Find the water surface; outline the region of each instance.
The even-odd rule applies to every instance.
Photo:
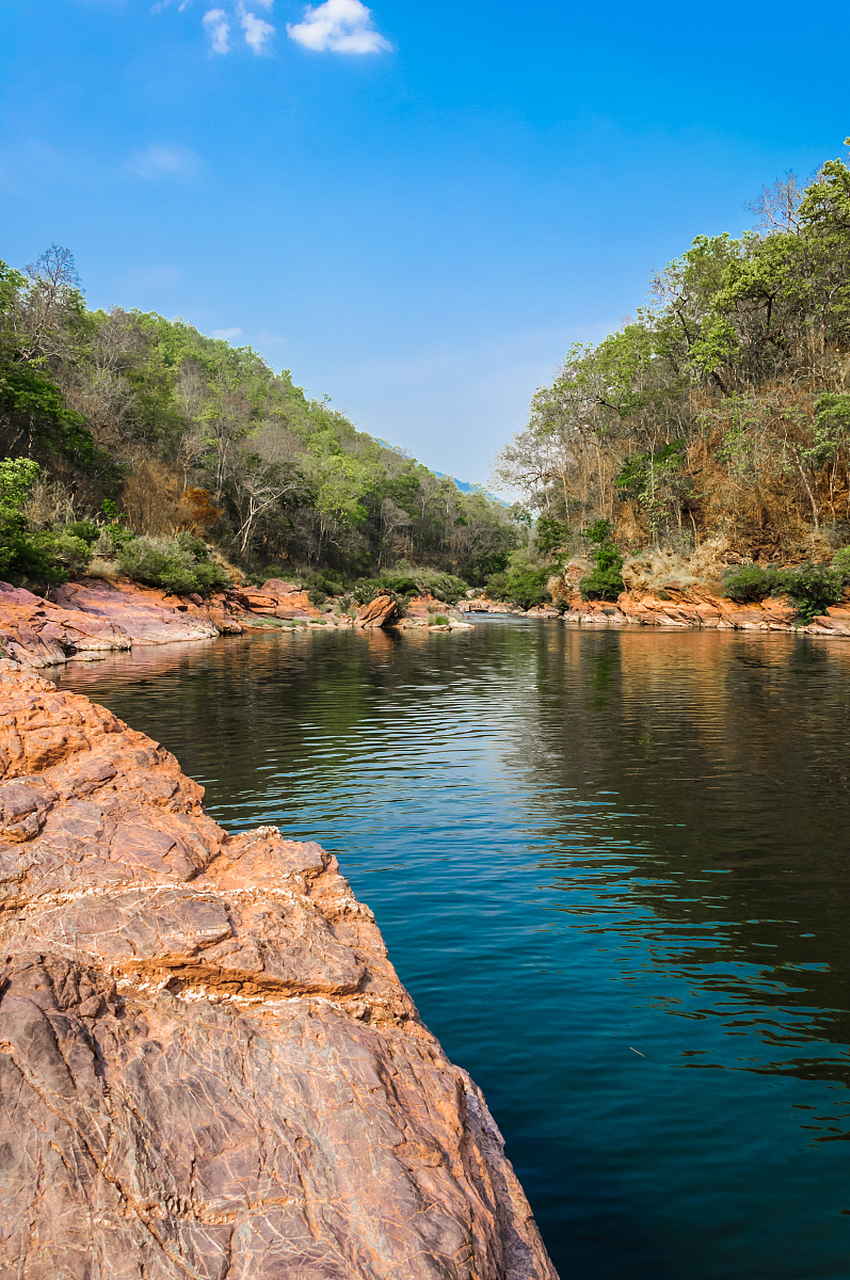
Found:
[[[358,896],[374,910],[400,975],[447,1052],[483,1086],[560,1275],[590,1280],[846,1280],[850,1273],[850,1055],[850,758],[850,642],[789,635],[569,629],[559,623],[487,618],[466,634],[278,633],[137,652],[63,670],[60,687],[84,691],[174,751],[186,771],[207,786],[208,809],[230,831],[271,823],[335,851]]]

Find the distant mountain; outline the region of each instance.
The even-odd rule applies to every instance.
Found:
[[[479,492],[488,499],[498,503],[503,506],[508,505],[502,499],[488,491],[478,484],[462,481],[453,476],[448,476],[462,493],[467,494],[474,492]],[[433,474],[440,478],[446,478],[446,473],[441,473],[435,470]]]

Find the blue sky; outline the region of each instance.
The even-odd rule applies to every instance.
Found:
[[[697,233],[739,232],[753,220],[743,206],[789,168],[806,177],[825,159],[841,155],[850,124],[846,82],[847,9],[828,2],[803,10],[788,3],[684,5],[455,3],[337,0],[311,6],[289,0],[6,0],[0,7],[0,257],[20,268],[54,241],[73,250],[91,307],[119,305],[181,316],[201,330],[249,343],[318,398],[325,393],[363,429],[407,449],[426,464],[468,480],[486,482],[490,456],[524,424],[528,401],[574,339],[599,339],[644,301],[649,273],[683,251]]]

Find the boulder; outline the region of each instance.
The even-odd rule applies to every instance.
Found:
[[[394,973],[372,913],[355,899],[334,858],[315,844],[288,841],[272,826],[231,837],[204,813],[202,791],[163,748],[81,696],[63,693],[35,675],[0,669],[0,1192],[4,1206],[0,1274],[36,1280],[146,1277],[150,1280],[290,1280],[557,1280],[484,1099],[466,1073],[449,1062]]]
[[[265,593],[278,597],[287,595],[291,593],[300,591],[300,587],[295,583],[285,581],[278,578],[270,578],[264,582],[261,589]]]
[[[366,628],[391,626],[398,616],[397,603],[388,592],[382,590],[368,605],[357,611],[357,625]]]

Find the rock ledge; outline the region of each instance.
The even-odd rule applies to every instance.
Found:
[[[333,857],[314,844],[287,842],[274,827],[230,837],[203,812],[201,788],[183,775],[171,754],[102,708],[4,662],[0,677],[0,1181],[5,1214],[0,1235],[0,1280],[184,1280],[557,1280],[482,1095],[466,1074],[449,1062],[397,979],[371,912],[354,898]]]

